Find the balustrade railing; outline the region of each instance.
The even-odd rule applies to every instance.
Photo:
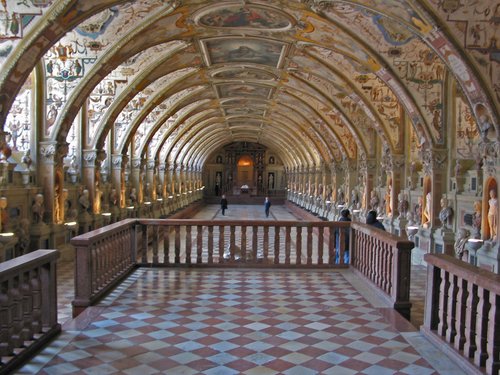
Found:
[[[409,320],[411,311],[410,295],[411,251],[414,247],[414,243],[392,234],[388,233],[367,225],[354,222],[351,225],[353,237],[351,244],[353,249],[353,255],[351,261],[352,265],[357,272],[376,286],[382,292],[381,297],[383,298],[399,312]]]
[[[129,219],[73,238],[71,242],[76,247],[76,261],[75,296],[73,314],[77,315],[86,307],[92,304],[113,287],[136,266],[159,266],[180,267],[184,266],[213,267],[321,268],[348,267],[343,255],[350,245],[354,267],[359,269],[359,274],[367,278],[396,309],[408,317],[411,305],[409,301],[410,253],[413,244],[388,233],[378,231],[363,224],[346,222],[306,221],[274,221],[166,219]],[[351,243],[347,244],[349,230],[351,234]],[[369,239],[372,234],[377,240]]]
[[[57,322],[57,303],[56,262],[60,252],[53,250],[38,250],[31,253],[0,263],[0,374],[7,374],[35,353],[61,331],[61,326]]]
[[[135,219],[127,219],[73,238],[71,242],[75,249],[75,298],[73,302],[73,315],[75,316],[100,298],[123,279],[136,265],[137,248],[136,243]]]
[[[498,375],[500,371],[500,275],[483,270],[444,254],[426,254],[424,258],[428,265],[427,289],[425,307],[424,324],[421,330],[430,339],[461,361],[462,366],[468,369],[470,373],[483,373],[478,368],[488,374]]]

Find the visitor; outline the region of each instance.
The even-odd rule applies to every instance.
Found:
[[[265,213],[266,217],[270,217],[269,216],[270,211],[271,203],[268,197],[265,197],[265,204],[264,202],[265,209]]]
[[[373,226],[377,228],[385,231],[385,227],[384,226],[377,218],[377,212],[374,210],[372,210],[368,212],[366,219],[366,224],[368,224]]]
[[[228,200],[226,199],[226,195],[222,195],[222,198],[220,202],[221,210],[223,216],[225,215],[225,211],[228,207]]]
[[[343,228],[342,231],[345,245],[344,250],[344,264],[349,264],[349,228]],[[340,231],[337,227],[335,231],[336,243],[336,252],[335,263],[338,264],[340,260]],[[340,213],[340,217],[338,221],[346,221],[350,222],[351,221],[349,209],[343,209]]]

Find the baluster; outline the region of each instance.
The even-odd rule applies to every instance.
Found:
[[[468,296],[467,294],[466,311],[465,334],[464,354],[467,358],[473,358],[476,350],[475,333],[476,324],[477,306],[478,301],[477,292],[477,286],[473,282],[469,282],[467,288]]]
[[[163,231],[163,252],[164,258],[163,260],[164,264],[170,264],[170,239],[169,235],[170,231],[170,227],[166,226]]]
[[[174,250],[175,255],[174,258],[174,263],[176,264],[180,264],[180,253],[181,249],[180,232],[181,228],[180,225],[176,225],[175,228]]]
[[[290,257],[291,255],[291,228],[288,224],[286,227],[285,238],[285,264],[289,265],[291,261]]]
[[[30,281],[30,273],[31,272],[27,271],[22,274],[22,282],[20,288],[22,299],[23,325],[21,336],[23,341],[30,341],[33,337],[32,325],[33,302],[32,297],[32,293]]]
[[[485,364],[487,354],[486,350],[487,340],[488,321],[487,321],[489,309],[489,293],[490,292],[479,286],[478,287],[478,295],[479,299],[477,309],[476,327],[475,332],[476,330],[475,340],[477,349],[474,356],[474,362],[476,366],[483,367]]]
[[[0,285],[0,357],[4,357],[8,356],[12,354],[14,348],[13,344],[11,340],[12,334],[12,317],[10,309],[10,296],[8,292],[9,281],[3,281]]]
[[[302,227],[300,226],[299,225],[296,229],[297,233],[296,234],[296,264],[299,265],[302,263]]]
[[[152,243],[153,251],[153,262],[154,264],[158,264],[159,262],[159,250],[158,246],[159,240],[158,242],[159,232],[159,228],[156,224],[153,228],[153,239]]]
[[[487,350],[488,356],[485,367],[487,373],[492,374],[499,373],[500,367],[500,300],[500,296],[495,293],[490,292],[490,308],[488,320],[491,327],[488,329],[487,346]]]
[[[335,229],[334,227],[330,225],[329,228],[328,248],[328,264],[330,264],[330,265],[335,263]]]
[[[230,227],[230,246],[229,244],[230,252],[230,260],[233,261],[235,260],[235,254],[236,250],[235,241],[235,227],[236,226],[232,225]]]
[[[241,228],[241,253],[242,261],[246,262],[247,260],[246,248],[247,244],[247,237],[246,233],[247,227],[246,225],[242,225]]]
[[[447,327],[447,314],[446,305],[448,296],[449,284],[449,273],[442,269],[441,270],[441,281],[440,288],[438,312],[439,320],[437,331],[440,336],[445,336]]]
[[[9,289],[9,300],[10,304],[9,308],[12,315],[12,328],[11,339],[13,344],[15,348],[19,348],[23,345],[23,341],[21,336],[21,332],[23,327],[22,320],[22,297],[20,289],[20,283],[19,276],[13,277],[11,286]]]
[[[213,229],[214,229],[212,225],[209,225],[208,228],[208,237],[207,241],[208,253],[208,264],[213,264],[213,254],[214,246]]]
[[[264,262],[267,263],[268,261],[269,243],[269,228],[268,226],[264,226],[263,228],[264,232],[263,245],[263,252]]]
[[[384,269],[383,274],[382,272],[383,277],[381,281],[383,290],[385,290],[388,295],[392,295],[394,285],[392,284],[393,260],[394,252],[398,250],[393,248],[388,244],[384,244],[384,261],[383,265]]]
[[[256,225],[255,224],[252,228],[252,258],[254,262],[257,262],[258,261],[257,257],[258,241],[258,231],[259,227]]]
[[[95,244],[91,244],[89,250],[91,254],[91,264],[92,270],[90,275],[91,279],[91,288],[92,294],[99,290],[100,282],[99,284],[100,278],[100,276],[98,272],[98,261],[97,250]]]
[[[33,296],[33,307],[32,320],[31,324],[33,333],[36,334],[42,332],[43,327],[42,324],[42,298],[41,283],[39,269],[37,267],[33,271],[30,282]]]
[[[319,265],[323,264],[323,258],[324,232],[324,227],[319,227],[318,240],[318,255],[317,264],[319,264]]]
[[[199,264],[201,264],[203,262],[202,258],[203,240],[202,233],[203,227],[200,225],[198,225],[197,228],[197,261],[195,261]]]
[[[148,226],[146,225],[142,225],[142,262],[143,264],[147,264],[148,260],[147,261],[148,253]]]
[[[224,232],[224,228],[225,229],[223,225],[220,225],[219,228],[219,247],[218,251],[219,255],[219,263],[221,263],[224,261],[223,256],[225,244]]]
[[[310,265],[312,264],[312,241],[313,243],[312,232],[313,228],[309,225],[307,228],[307,264]]]
[[[447,310],[447,323],[446,342],[453,343],[457,332],[456,329],[456,313],[457,295],[458,291],[457,286],[457,277],[453,274],[450,279],[449,287],[448,291]]]
[[[465,341],[465,323],[466,311],[467,289],[467,283],[462,277],[457,277],[457,289],[458,287],[457,295],[456,320],[455,318],[456,331],[456,335],[454,345],[455,349],[459,351],[463,350],[464,345]]]
[[[186,264],[191,264],[192,243],[191,231],[192,229],[191,225],[186,225],[185,244],[186,250],[185,248],[186,255],[184,256],[186,256],[185,260]]]
[[[274,231],[274,264],[279,264],[280,262],[279,258],[280,256],[280,228],[279,226],[275,226]]]

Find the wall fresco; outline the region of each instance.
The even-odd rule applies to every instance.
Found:
[[[205,12],[198,20],[198,24],[208,27],[223,28],[239,28],[262,29],[269,29],[273,30],[289,28],[292,26],[291,20],[280,12],[267,8],[250,5],[240,6],[230,6],[221,7]]]

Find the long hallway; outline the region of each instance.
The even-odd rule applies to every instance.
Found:
[[[412,325],[385,305],[348,270],[294,271],[289,270],[223,269],[138,269],[118,288],[96,306],[89,308],[75,320],[70,319],[70,302],[73,297],[72,262],[60,264],[58,272],[59,320],[63,325],[63,334],[17,373],[24,374],[331,374],[464,374],[461,370],[418,332],[423,304],[423,269],[412,270]],[[216,205],[209,205],[192,217],[200,219],[265,219],[264,206],[236,205],[231,201],[224,217]],[[284,206],[274,205],[269,220],[299,220]]]

